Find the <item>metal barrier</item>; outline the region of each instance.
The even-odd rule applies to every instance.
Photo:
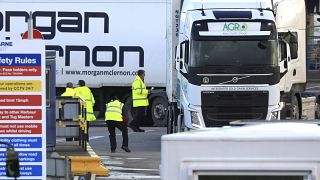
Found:
[[[71,166],[70,159],[67,157],[60,157],[58,153],[54,152],[48,157],[47,158],[47,178],[52,177],[53,179],[62,178],[67,179],[65,180],[70,180],[72,176],[71,171]]]
[[[86,117],[86,106],[85,101],[78,97],[61,96],[57,96],[56,99],[56,121],[57,119],[56,137],[65,137],[67,141],[68,140],[78,140],[79,142],[79,146],[80,146],[86,151],[87,149],[88,133]]]

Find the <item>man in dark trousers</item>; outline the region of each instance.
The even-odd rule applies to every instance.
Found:
[[[122,113],[122,109],[124,104],[119,101],[117,96],[113,95],[111,98],[113,99],[107,104],[106,105],[105,119],[108,127],[110,143],[111,147],[111,152],[114,153],[117,147],[115,131],[117,127],[122,133],[123,142],[122,143],[122,149],[127,152],[131,152],[129,148],[128,147],[128,132],[126,124],[123,121]]]
[[[139,127],[142,122],[143,122],[146,115],[147,106],[149,106],[148,97],[149,92],[146,88],[145,83],[144,85],[145,71],[143,70],[138,70],[137,74],[138,74],[135,78],[134,82],[132,84],[132,89],[133,109],[134,113],[133,111],[134,116],[133,119],[129,125],[130,128],[135,132],[144,132],[144,130]]]

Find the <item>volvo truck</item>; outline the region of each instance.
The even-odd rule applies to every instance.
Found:
[[[175,71],[172,75],[177,77],[176,87],[176,96],[171,96],[177,100],[177,107],[180,112],[176,123],[180,131],[183,127],[194,129],[206,127],[219,126],[227,124],[232,120],[245,119],[258,119],[269,120],[278,119],[282,108],[279,89],[280,81],[280,71],[278,57],[278,38],[273,3],[269,0],[251,1],[253,0],[231,1],[214,0],[208,1],[185,1],[182,5],[180,16],[180,22],[175,61]]]
[[[269,121],[284,119],[313,119],[319,117],[319,90],[316,85],[311,86],[307,84],[306,35],[314,28],[306,23],[310,21],[310,15],[314,12],[316,2],[313,6],[314,1],[294,0],[260,0],[224,1],[220,0],[202,1],[185,1],[180,5],[181,12],[175,9],[171,10],[180,13],[178,30],[174,28],[168,31],[174,34],[171,47],[176,47],[168,57],[171,79],[167,80],[168,84],[167,93],[170,101],[168,133],[188,129],[194,129],[225,125],[232,121],[241,120],[265,120]]]

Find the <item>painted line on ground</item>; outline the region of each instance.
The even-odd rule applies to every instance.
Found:
[[[98,157],[98,156],[94,151],[88,142],[87,143],[87,151],[91,157]]]
[[[149,180],[152,179],[158,179],[160,180],[160,176],[147,176],[143,175],[127,174],[122,174],[120,175],[111,175],[108,177],[96,177],[97,180],[102,179],[100,180],[107,179],[119,179],[124,180],[129,179],[133,180],[134,178],[134,180],[145,179]]]
[[[121,171],[144,171],[151,172],[149,171],[155,172],[159,172],[159,169],[150,169],[134,168],[119,167],[117,166],[108,166],[110,170]]]

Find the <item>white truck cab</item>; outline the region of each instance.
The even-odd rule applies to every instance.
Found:
[[[280,71],[278,57],[278,39],[275,18],[273,11],[273,4],[271,0],[244,0],[240,1],[210,0],[206,1],[196,0],[186,0],[182,2],[182,7],[180,19],[179,38],[176,53],[177,89],[177,105],[181,112],[178,119],[181,119],[181,127],[185,126],[190,129],[194,129],[224,125],[233,120],[246,119],[253,119],[270,120],[279,119],[281,107],[280,102],[279,84],[280,80]]]
[[[276,123],[269,123],[236,127],[209,128],[186,132],[162,136],[161,145],[161,163],[160,167],[162,180],[244,180],[320,180],[320,127],[316,124],[274,122]]]

